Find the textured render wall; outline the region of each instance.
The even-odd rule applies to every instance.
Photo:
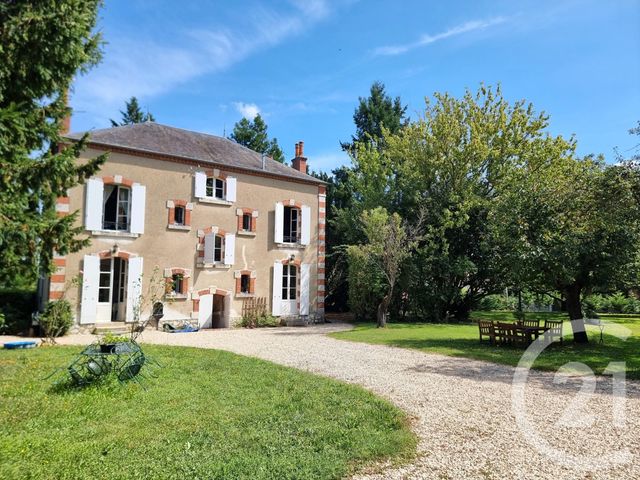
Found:
[[[79,252],[68,255],[65,261],[65,278],[67,282],[81,271],[83,256],[111,249],[116,243],[121,250],[144,257],[143,293],[147,291],[148,284],[156,265],[161,279],[165,269],[174,267],[191,269],[188,298],[165,302],[165,319],[191,318],[194,305],[191,292],[211,288],[228,291],[231,296],[231,319],[241,316],[242,299],[235,295],[235,270],[256,270],[255,289],[257,297],[266,297],[271,305],[273,263],[295,255],[296,260],[312,264],[310,275],[310,313],[314,314],[318,305],[317,291],[318,219],[318,186],[244,174],[220,168],[221,172],[237,178],[237,201],[229,206],[198,202],[194,195],[194,173],[198,166],[119,153],[111,153],[108,160],[96,177],[119,175],[146,186],[146,201],[145,232],[137,239],[112,236],[92,236],[92,245]],[[239,207],[259,210],[255,237],[236,236],[235,251],[235,264],[230,268],[197,268],[198,231],[215,225],[231,233],[237,233],[237,220],[236,211]],[[291,199],[311,207],[311,243],[304,249],[278,247],[273,241],[275,202]],[[183,199],[194,204],[191,214],[191,229],[187,231],[167,229],[168,213],[167,200]],[[85,187],[81,186],[68,191],[68,211],[79,211],[77,224],[84,225]],[[79,314],[80,288],[69,288],[65,297],[77,306],[77,318]],[[101,152],[89,148],[82,157],[91,158]],[[203,169],[212,168],[202,164]]]

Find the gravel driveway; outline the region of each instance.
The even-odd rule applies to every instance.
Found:
[[[402,349],[336,340],[324,334],[349,328],[346,324],[329,324],[303,328],[204,331],[190,334],[170,334],[154,331],[145,332],[142,340],[148,343],[178,345],[228,350],[239,354],[253,356],[360,385],[386,398],[410,414],[413,429],[420,438],[417,457],[412,464],[401,467],[378,469],[357,479],[470,478],[636,479],[640,478],[640,383],[631,381],[626,383],[626,400],[614,397],[610,378],[600,378],[594,392],[583,405],[572,404],[583,382],[577,377],[563,377],[567,382],[554,382],[554,373],[533,372],[526,385],[525,403],[532,426],[530,431],[536,432],[552,453],[566,453],[560,462],[551,460],[527,442],[512,412],[512,381],[515,369],[511,367]],[[594,417],[589,425],[565,425],[558,421],[567,407],[569,411],[583,412],[577,418]],[[89,343],[87,336],[69,336],[60,343]],[[618,457],[624,464],[611,467],[609,455],[626,451],[628,455]],[[614,417],[616,398],[624,421]]]

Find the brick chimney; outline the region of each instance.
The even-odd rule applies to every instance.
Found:
[[[60,125],[60,129],[59,133],[62,135],[66,135],[70,132],[71,120],[71,113],[69,112],[61,121]],[[63,94],[64,103],[67,108],[69,106],[68,93],[66,89]]]
[[[307,173],[307,159],[304,155],[304,143],[305,142],[301,141],[295,144],[295,156],[292,161],[292,167],[297,170],[303,173]]]

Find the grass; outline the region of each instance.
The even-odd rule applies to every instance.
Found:
[[[469,358],[516,366],[523,353],[522,349],[500,346],[493,346],[479,342],[477,324],[418,324],[412,323],[390,324],[384,329],[377,329],[374,323],[358,324],[354,330],[335,333],[331,335],[339,339],[414,349],[451,356]],[[613,325],[605,327],[604,344],[598,343],[600,333],[597,327],[587,326],[590,341],[588,345],[572,344],[571,325],[565,322],[564,329],[565,341],[563,346],[554,345],[546,349],[535,362],[534,367],[543,370],[556,370],[561,366],[570,361],[586,363],[597,374],[601,374],[611,361],[626,361],[627,378],[640,379],[640,316],[626,315],[602,315],[603,320],[614,322],[631,331],[631,336],[624,341],[611,334],[622,329]],[[473,312],[472,319],[514,320],[512,312]],[[556,318],[567,320],[566,314],[556,313],[527,314],[529,318]]]
[[[42,379],[55,368],[68,364],[78,351],[77,347],[46,347],[25,351],[0,351],[0,478],[62,479],[136,479],[147,478],[170,479],[309,479],[340,478],[369,462],[382,459],[405,460],[414,453],[416,441],[407,424],[407,419],[399,409],[361,388],[255,359],[214,350],[145,346],[145,350],[164,366],[156,373],[160,378],[144,380],[146,390],[132,382],[122,386],[115,382],[102,387],[93,386],[83,389],[51,389],[51,380]]]

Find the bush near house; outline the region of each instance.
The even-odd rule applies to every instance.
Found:
[[[31,315],[37,309],[36,298],[36,292],[32,289],[0,289],[0,313],[5,317],[3,334],[16,334],[25,332],[31,327]]]

